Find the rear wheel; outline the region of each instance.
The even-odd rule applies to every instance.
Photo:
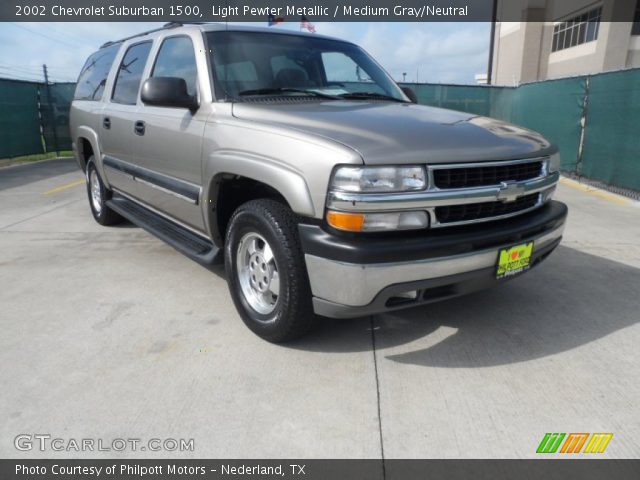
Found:
[[[106,188],[96,168],[93,156],[88,159],[86,171],[87,185],[87,190],[90,208],[94,218],[98,223],[104,226],[114,225],[122,222],[123,218],[117,213],[109,208],[106,203],[112,196],[112,192]]]
[[[315,321],[308,278],[298,235],[296,218],[292,211],[281,203],[268,199],[260,199],[245,203],[236,210],[231,219],[227,230],[225,246],[225,263],[230,291],[235,305],[246,325],[259,336],[271,342],[284,342],[301,336],[307,332]]]

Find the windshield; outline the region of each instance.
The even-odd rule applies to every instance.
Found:
[[[236,31],[208,32],[211,63],[218,99],[242,100],[249,96],[272,95],[312,95],[321,98],[375,98],[402,101],[406,99],[399,88],[374,60],[356,45],[340,41],[309,36]]]

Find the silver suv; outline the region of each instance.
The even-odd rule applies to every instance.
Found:
[[[288,31],[207,24],[174,24],[104,45],[88,59],[80,74],[69,122],[78,164],[86,173],[90,208],[97,222],[110,226],[125,217],[204,265],[224,260],[231,295],[241,317],[250,329],[269,342],[286,341],[305,333],[318,317],[354,317],[419,305],[464,294],[498,284],[533,267],[549,255],[560,242],[567,213],[566,205],[551,200],[559,177],[558,149],[534,132],[489,118],[417,105],[413,91],[402,88],[359,46],[337,39]]]

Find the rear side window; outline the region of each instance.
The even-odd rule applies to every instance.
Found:
[[[137,99],[141,79],[144,68],[151,48],[152,42],[144,42],[129,47],[119,67],[113,91],[112,100],[117,103],[128,104],[135,104]]]
[[[113,46],[101,49],[90,56],[83,67],[79,75],[74,96],[75,100],[92,100],[97,101],[101,100],[105,88],[107,77],[119,48],[118,44]]]
[[[183,36],[171,37],[164,40],[160,48],[151,77],[172,77],[183,78],[187,85],[187,91],[189,95],[194,95],[196,91],[197,73],[196,61],[192,42],[190,38]]]

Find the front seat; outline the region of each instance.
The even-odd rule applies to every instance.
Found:
[[[286,68],[279,71],[276,76],[275,81],[277,87],[282,88],[296,88],[305,87],[309,85],[309,80],[307,75],[305,71],[298,69]]]

